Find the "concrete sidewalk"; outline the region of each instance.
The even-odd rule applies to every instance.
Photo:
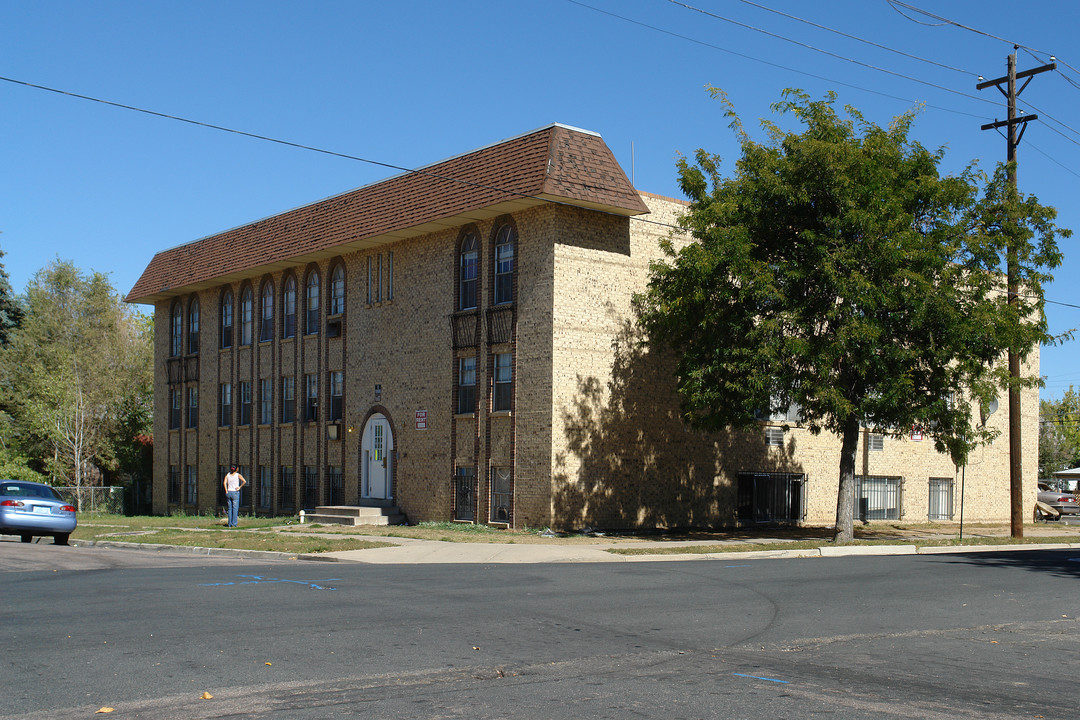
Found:
[[[920,546],[924,542],[945,539],[940,535],[910,535],[890,544],[834,546],[822,541],[821,545],[812,548],[723,550],[723,545],[746,547],[746,539],[656,540],[644,538],[609,540],[594,538],[589,543],[533,542],[511,543],[483,542],[458,542],[373,535],[369,536],[350,534],[346,537],[393,544],[385,547],[301,555],[277,552],[169,545],[153,545],[110,540],[92,541],[77,541],[72,544],[210,556],[261,557],[375,564],[483,564],[668,562],[695,560],[714,560],[728,562],[755,559],[998,552],[1042,550],[1080,549],[1080,526],[1064,533],[1058,525],[1053,528],[1032,528],[1031,537],[1049,533],[1075,535],[1077,542],[1005,544],[998,545]],[[716,548],[715,552],[688,553],[670,553],[676,547]],[[760,537],[755,542],[773,546],[793,541],[779,538]],[[636,554],[612,553],[612,549],[633,550]]]
[[[318,555],[320,559],[375,564],[458,564],[640,562],[711,560],[730,562],[734,560],[788,558],[961,553],[1036,550],[1080,549],[1080,543],[984,545],[919,547],[914,544],[831,546],[798,549],[721,551],[702,553],[664,553],[664,549],[682,546],[696,547],[727,544],[723,541],[652,542],[570,545],[471,543],[456,543],[398,538],[377,538],[399,544],[391,547],[333,552]],[[645,554],[618,554],[607,551],[614,548],[644,550]],[[650,547],[654,547],[658,554],[646,554]]]

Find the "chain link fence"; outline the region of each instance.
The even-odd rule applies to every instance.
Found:
[[[93,512],[113,514],[124,514],[125,509],[124,504],[125,488],[116,486],[110,487],[84,487],[59,487],[55,488],[66,501],[73,505],[81,512]]]

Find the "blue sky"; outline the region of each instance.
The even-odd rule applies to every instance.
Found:
[[[711,84],[727,91],[748,128],[755,129],[783,88],[800,87],[818,97],[830,90],[880,124],[920,103],[925,105],[912,134],[927,147],[948,147],[943,169],[955,173],[975,159],[988,170],[1005,156],[1004,137],[979,126],[1005,116],[1003,96],[995,89],[976,91],[977,76],[1000,77],[1016,42],[1021,71],[1058,58],[1060,71],[1037,75],[1021,96],[1021,106],[1041,119],[1030,123],[1020,147],[1020,187],[1059,209],[1059,225],[1080,230],[1080,212],[1075,201],[1080,183],[1080,69],[1078,46],[1079,5],[1071,0],[1028,2],[1021,7],[1003,0],[904,0],[906,4],[966,26],[966,30],[885,0],[792,1],[699,0],[682,4],[664,0],[397,0],[393,2],[170,1],[166,2],[44,0],[0,3],[0,73],[3,77],[399,166],[418,167],[558,121],[599,132],[641,190],[679,197],[674,162],[702,147],[734,162],[738,149],[718,106],[704,89]],[[120,292],[127,293],[155,252],[388,177],[392,170],[0,81],[0,249],[13,286],[20,293],[33,273],[58,257],[107,274]],[[1080,383],[1079,340],[1042,351],[1047,398]],[[1080,305],[1074,284],[1080,261],[1075,238],[1064,242],[1066,260],[1046,294],[1050,301]],[[1080,309],[1051,303],[1047,310],[1053,333],[1080,326]],[[825,27],[816,27],[765,9],[770,8]]]

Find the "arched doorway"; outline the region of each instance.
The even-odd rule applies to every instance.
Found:
[[[379,412],[370,416],[366,422],[361,438],[360,462],[361,466],[361,479],[360,496],[361,500],[383,501],[391,499],[393,495],[392,481],[393,437],[388,419]]]

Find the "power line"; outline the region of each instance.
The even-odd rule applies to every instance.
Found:
[[[837,34],[850,39],[912,59],[971,76],[978,76],[978,73],[965,70],[931,60],[927,58],[892,48],[842,31],[759,4],[750,0],[739,0],[739,2],[800,22],[807,24],[813,27]]]
[[[32,83],[11,78],[0,76],[0,80],[19,85],[131,111],[260,140],[295,148],[360,162],[411,174],[419,175],[481,189],[485,189],[556,205],[572,206],[571,203],[545,198],[500,187],[465,180],[420,169],[411,168],[267,136],[160,112]],[[629,219],[669,228],[682,229],[675,225],[633,216]],[[621,217],[625,216],[607,211],[597,211],[602,213]]]
[[[940,21],[941,23],[951,25],[980,35],[1016,46],[1021,47],[1032,52],[1044,52],[1028,46],[1024,45],[960,23],[922,9],[901,0],[886,0],[894,9],[897,5],[904,8],[924,15]]]
[[[669,3],[680,6],[686,9],[747,29],[841,60],[870,69],[961,96],[970,99],[988,103],[995,104],[994,101],[978,96],[974,96],[967,93],[901,73],[867,63],[836,53],[769,31],[723,16],[689,5],[678,0],[668,0]]]
[[[730,49],[665,29],[576,0],[566,0],[572,4],[669,36],[761,64],[826,82],[913,105],[918,104],[918,101],[827,77],[738,52]],[[925,107],[941,111],[978,119],[986,119],[986,116],[928,103],[924,103]],[[984,98],[976,96],[969,97],[987,102]]]

